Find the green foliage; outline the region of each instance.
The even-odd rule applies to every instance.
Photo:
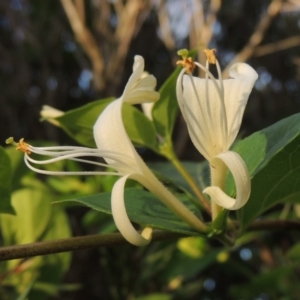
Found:
[[[129,188],[125,190],[125,198],[126,208],[129,218],[134,222],[145,226],[149,226],[170,231],[191,235],[195,235],[199,234],[176,216],[153,195],[146,191],[139,189]],[[111,207],[110,203],[111,197],[111,193],[102,193],[100,194],[87,196],[79,198],[62,201],[69,201],[87,206],[98,211],[111,214]],[[187,198],[183,196],[177,197],[192,211],[201,218],[197,209]]]
[[[16,212],[16,216],[5,215],[1,216],[1,229],[5,245],[22,244],[33,242],[39,239],[46,228],[49,222],[51,214],[51,210],[49,208],[51,201],[51,197],[47,191],[43,186],[36,182],[29,182],[30,186],[19,190],[13,193],[12,198],[12,204]]]
[[[153,122],[155,126],[157,133],[166,140],[170,141],[173,129],[177,116],[179,108],[178,106],[176,92],[176,81],[179,74],[182,69],[181,67],[177,67],[175,70],[162,86],[159,91],[160,95],[160,99],[154,105],[152,111]]]
[[[10,202],[10,197],[12,181],[12,168],[10,160],[4,149],[0,146],[0,200],[1,198],[0,205],[0,213],[3,213],[14,214],[14,210]]]
[[[41,241],[70,237],[70,230],[67,218],[65,214],[60,207],[53,207],[51,204],[53,197],[45,185],[35,179],[27,177],[23,180],[24,188],[15,191],[12,195],[12,204],[16,212],[16,216],[5,215],[1,215],[0,219],[1,231],[4,245],[8,246],[18,244],[23,244]],[[5,264],[5,269],[1,272],[7,272],[3,285],[4,287],[10,285],[14,286],[20,295],[20,299],[28,297],[34,300],[46,299],[49,293],[42,288],[43,284],[47,284],[52,287],[52,293],[57,293],[57,285],[60,281],[63,274],[69,269],[71,255],[68,253],[61,253],[42,257],[30,258],[26,260],[11,260]]]
[[[105,108],[114,98],[110,98],[97,101],[93,102],[78,108],[68,111],[63,115],[54,119],[58,121],[63,130],[75,140],[79,143],[85,146],[91,147],[95,147],[95,144],[92,131],[93,126],[98,117]]]
[[[161,178],[162,180],[166,179],[170,180],[175,183],[177,187],[188,192],[192,194],[194,193],[190,186],[183,177],[171,163],[167,162],[159,162],[155,163],[148,163],[152,170],[156,172],[159,177],[161,175],[165,178]],[[206,161],[200,162],[192,162],[184,161],[181,162],[184,167],[193,178],[197,184],[200,188],[202,190],[209,185],[210,176],[209,171],[208,163]]]
[[[6,149],[6,155],[10,162],[11,166],[11,175],[6,177],[9,179],[13,178],[12,191],[12,207],[16,215],[1,214],[0,218],[1,238],[1,244],[5,246],[20,245],[39,241],[52,240],[63,238],[68,238],[71,234],[66,214],[61,207],[51,205],[54,196],[51,189],[46,185],[32,176],[23,162],[23,153],[16,151],[13,146]],[[32,299],[40,300],[48,298],[49,293],[54,295],[58,293],[58,285],[66,271],[70,268],[71,253],[61,253],[42,257],[12,260],[2,264],[1,270],[2,286],[0,290],[0,298],[11,297],[7,299]]]
[[[233,150],[237,152],[241,155],[249,169],[252,179],[251,183],[252,189],[250,198],[246,205],[240,210],[238,216],[241,223],[244,228],[259,215],[271,207],[278,203],[297,201],[300,196],[300,179],[299,174],[300,158],[300,114],[296,114],[260,131],[237,143]],[[229,191],[234,194],[233,181],[229,185]]]

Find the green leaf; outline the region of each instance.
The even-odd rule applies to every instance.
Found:
[[[13,208],[11,204],[11,197],[12,173],[12,168],[10,158],[2,147],[0,147],[0,200],[1,198],[0,205],[0,213],[14,214],[15,213]]]
[[[141,111],[134,106],[124,103],[123,105],[123,109],[122,113],[123,121],[126,131],[131,141],[137,146],[144,146],[157,152],[158,142],[155,129],[153,122],[148,119]]]
[[[249,200],[243,208],[239,210],[238,217],[241,223],[244,228],[258,216],[272,206],[280,202],[286,202],[300,197],[300,135],[300,114],[296,114],[254,134],[240,142],[236,144],[233,150],[240,154],[248,167],[251,177],[252,192]],[[234,184],[231,179],[228,186],[230,194],[234,194]]]
[[[63,115],[59,117],[55,118],[60,124],[67,134],[69,135],[79,143],[85,146],[91,147],[95,147],[95,144],[93,136],[93,126],[98,117],[108,104],[112,102],[114,98],[108,98],[102,100],[96,101],[75,109],[68,111]]]
[[[182,69],[179,65],[161,87],[159,90],[160,95],[160,99],[155,103],[152,110],[152,114],[153,120],[157,133],[162,137],[169,143],[171,143],[171,138],[175,122],[178,114],[179,108],[177,100],[176,89],[176,83],[178,76]],[[190,50],[188,55],[192,57],[196,57],[197,50]]]
[[[25,174],[30,172],[28,168],[24,163],[24,153],[20,151],[16,151],[16,147],[14,146],[10,146],[5,148],[5,152],[6,152],[10,159],[11,164],[12,168],[12,175],[13,173],[12,180],[12,191],[13,191],[22,187],[21,184],[21,180]]]
[[[59,122],[64,131],[79,143],[88,147],[96,147],[93,135],[93,127],[97,119],[108,104],[112,102],[113,98],[108,98],[90,103],[79,108],[67,112],[62,116],[55,119]],[[137,108],[124,102],[122,114],[125,128],[132,142],[139,146],[144,146],[149,148],[155,150],[157,146],[157,141],[155,129],[153,123]]]
[[[140,296],[134,299],[139,300],[171,300],[172,298],[172,296],[167,294],[157,293],[153,293],[155,294],[151,294],[144,296]]]
[[[1,215],[0,221],[2,234],[3,236],[5,245],[22,244],[34,242],[38,240],[47,227],[51,214],[51,207],[50,203],[52,199],[49,195],[49,191],[45,188],[41,189],[35,187],[31,188],[28,187],[17,191],[12,194],[12,204],[16,212],[17,216],[5,215]]]
[[[56,295],[57,297],[60,287],[60,283],[64,274],[69,268],[71,260],[71,253],[67,252],[43,256],[40,266],[38,266],[38,273],[39,275],[34,285],[32,290],[30,291],[28,299],[35,300],[48,299],[50,295]],[[52,213],[46,230],[43,235],[41,239],[42,241],[63,239],[71,237],[71,231],[69,225],[68,219],[64,211],[60,207],[56,206],[52,206]]]
[[[152,110],[152,114],[153,120],[157,133],[161,136],[166,140],[171,139],[173,129],[179,109],[177,100],[176,91],[176,84],[177,78],[182,68],[178,66],[175,70],[159,90],[160,95],[160,99],[155,103]]]
[[[199,233],[191,228],[174,214],[152,194],[146,191],[139,189],[129,188],[125,190],[125,202],[128,215],[131,221],[143,225],[180,233],[190,235],[198,235]],[[69,201],[76,202],[102,212],[109,214],[111,214],[111,193],[102,193],[98,194],[74,199],[59,201],[63,202]],[[187,199],[183,196],[177,197],[195,214],[200,218],[199,212],[195,206]]]
[[[184,178],[170,162],[159,162],[157,163],[150,163],[148,164],[151,169],[157,173],[162,175],[178,185],[178,187],[189,192],[189,193],[194,194],[193,190],[191,188]],[[201,162],[181,162],[184,167],[193,178],[200,188],[202,190],[207,187],[210,183],[210,173],[208,165],[206,161]]]

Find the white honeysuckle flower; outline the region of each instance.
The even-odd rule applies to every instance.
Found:
[[[65,114],[63,111],[57,109],[47,105],[43,105],[42,108],[41,112],[40,110],[41,120],[43,121],[47,121],[53,124],[54,125],[59,127],[60,125],[59,123],[55,118],[59,117]]]
[[[229,151],[239,131],[246,104],[250,93],[258,76],[256,72],[252,67],[245,63],[237,63],[232,66],[229,71],[229,79],[223,80],[219,64],[214,55],[214,50],[205,49],[208,59],[205,66],[193,61],[190,57],[187,57],[187,51],[183,50],[178,53],[184,58],[177,63],[184,67],[178,78],[176,88],[178,101],[181,111],[186,122],[191,139],[197,149],[208,161],[211,167],[212,179],[211,186],[202,191],[209,195],[213,203],[230,210],[235,210],[241,208],[249,199],[251,188],[249,173],[243,159],[235,152]],[[226,173],[226,165],[234,177],[236,188],[236,199],[230,197],[223,192]],[[205,74],[205,78],[192,77],[191,73],[196,66],[200,68]],[[216,64],[218,75],[218,80],[213,76],[209,70],[209,63]]]
[[[62,175],[116,175],[121,177],[116,182],[112,190],[111,204],[113,217],[117,227],[124,237],[131,243],[138,246],[145,245],[151,241],[152,228],[145,228],[141,234],[135,230],[128,217],[124,202],[124,190],[127,179],[132,179],[139,182],[155,195],[168,207],[176,214],[192,227],[203,233],[206,229],[205,225],[160,182],[146,165],[136,151],[129,138],[124,127],[122,117],[122,107],[124,102],[132,104],[139,104],[145,102],[156,102],[159,98],[159,94],[154,91],[156,80],[151,74],[142,78],[144,66],[144,59],[140,56],[135,56],[133,68],[133,73],[129,79],[122,96],[108,105],[98,118],[94,126],[94,137],[97,148],[61,146],[57,147],[34,147],[25,143],[22,138],[17,145],[17,149],[25,152],[25,162],[30,169],[43,174]],[[69,159],[81,162],[93,164],[102,167],[108,167],[114,171],[67,172],[57,172],[42,170],[38,169],[30,164],[46,164],[62,160]],[[54,157],[49,159],[41,161],[33,159],[29,156],[32,153]],[[102,157],[107,163],[101,163],[81,158],[86,156]],[[11,137],[7,142],[12,143]]]

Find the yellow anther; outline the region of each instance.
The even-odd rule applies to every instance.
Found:
[[[30,153],[31,155],[31,151],[29,149],[29,144],[28,144],[24,142],[24,138],[21,138],[19,142],[16,149],[25,153],[29,155]]]
[[[30,153],[31,155],[31,151],[29,149],[29,144],[28,144],[24,142],[24,138],[20,139],[19,143],[16,143],[12,137],[11,137],[6,140],[6,144],[11,144],[15,146],[17,146],[16,149],[17,150],[21,151],[29,155]]]
[[[182,60],[177,61],[176,65],[180,65],[185,68],[186,73],[192,73],[195,67],[195,64],[192,58],[193,57],[188,57],[188,53],[189,53],[187,49],[182,49],[178,51],[177,54],[182,57]]]
[[[212,64],[216,64],[216,57],[215,55],[216,49],[207,49],[207,48],[203,50],[206,56],[209,63]]]

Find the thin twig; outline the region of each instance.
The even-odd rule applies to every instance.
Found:
[[[293,36],[295,37],[290,37],[276,42],[260,46],[255,49],[253,55],[257,57],[267,55],[276,52],[281,51],[294,47],[300,46],[300,36]]]
[[[300,223],[299,221],[285,220],[259,220],[261,221],[256,221],[249,225],[248,230],[249,231],[271,230],[300,230]]]
[[[237,62],[243,62],[249,59],[254,53],[256,48],[261,42],[274,17],[276,17],[280,12],[283,4],[283,0],[272,0],[268,7],[266,11],[260,20],[254,32],[245,46],[230,62],[224,70],[223,73],[224,77],[228,77],[228,71],[231,65]]]
[[[101,91],[105,85],[103,76],[104,64],[102,54],[93,36],[82,21],[82,17],[78,12],[72,0],[61,0],[62,5],[65,11],[72,29],[75,35],[76,39],[83,49],[90,60],[93,68],[93,80],[96,90]]]
[[[76,237],[65,239],[54,240],[50,241],[38,242],[29,244],[17,245],[5,247],[0,247],[0,261],[10,260],[15,259],[26,258],[41,255],[45,255],[78,250],[83,249],[95,248],[100,247],[108,247],[126,244],[129,244],[120,233],[113,233],[109,234],[93,235],[86,236]],[[181,234],[163,231],[154,231],[153,234],[152,240],[155,241],[170,239],[176,239],[185,236]]]
[[[0,247],[0,261],[25,258],[41,255],[45,255],[91,248],[104,247],[108,247],[126,244],[128,243],[120,233],[113,233],[111,234],[93,235],[56,240],[21,245],[17,245],[5,247]],[[264,220],[262,221],[257,221],[253,223],[248,227],[248,231],[273,230],[300,230],[300,221],[280,220]],[[163,231],[154,231],[153,234],[152,241],[156,241],[172,239],[176,239],[186,236],[182,234]]]
[[[113,81],[113,85],[110,87],[114,90],[116,85],[117,86],[121,78],[121,71],[117,71],[123,69],[124,62],[130,46],[131,42],[133,38],[136,33],[136,29],[138,24],[138,20],[142,12],[145,7],[145,1],[137,0],[127,0],[126,5],[119,7],[122,1],[117,1],[116,11],[118,16],[118,26],[114,35],[115,41],[117,48],[113,55],[113,59],[110,59],[108,65],[106,74],[109,81]]]
[[[157,10],[159,25],[160,30],[161,34],[161,38],[165,45],[169,51],[173,51],[175,48],[175,41],[172,32],[169,17],[166,8],[165,3],[166,5],[165,1],[161,1],[159,6]]]

